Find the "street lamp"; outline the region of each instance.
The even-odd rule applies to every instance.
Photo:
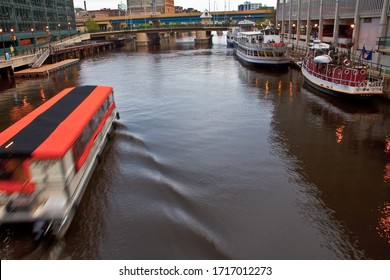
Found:
[[[146,6],[144,6],[145,22],[145,27],[144,27],[146,30]]]
[[[215,27],[216,10],[216,1],[214,1],[214,15],[213,19],[214,25]]]
[[[315,40],[317,37],[318,28],[318,24],[316,22],[314,25],[313,32],[313,36]]]
[[[11,41],[13,41],[15,46],[16,46],[16,36],[14,34],[14,29],[12,28],[10,29],[11,35]],[[12,56],[14,56],[14,47],[11,43],[10,50],[11,57]]]
[[[292,39],[294,42],[295,37],[294,39],[294,36],[296,25],[294,22],[292,25]]]
[[[35,29],[31,28],[32,38],[32,43],[34,48],[35,48],[36,40],[35,39],[34,30]]]
[[[58,23],[58,38],[61,39],[61,25],[62,24]]]

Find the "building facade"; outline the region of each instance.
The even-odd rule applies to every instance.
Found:
[[[4,49],[8,49],[12,45],[16,51],[37,46],[53,39],[52,37],[70,36],[76,32],[76,26],[73,0],[0,0],[0,34],[1,32],[0,43],[1,53],[4,53]]]
[[[262,9],[263,5],[262,3],[252,3],[249,1],[245,1],[244,4],[239,5],[238,8],[239,11],[248,10],[255,10]]]
[[[277,23],[286,40],[298,45],[305,46],[312,40],[316,38],[328,43],[333,43],[336,47],[351,50],[355,55],[364,47],[369,50],[374,50],[374,56],[373,61],[386,65],[390,65],[390,59],[387,54],[390,53],[390,33],[388,29],[390,11],[389,0],[278,0],[277,5]]]
[[[132,13],[152,13],[169,14],[173,14],[175,11],[174,4],[174,0],[127,0],[127,7],[129,12]]]

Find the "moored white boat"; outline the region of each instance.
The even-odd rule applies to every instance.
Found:
[[[239,22],[239,29],[234,34],[234,47],[236,56],[244,63],[256,66],[263,65],[272,65],[276,66],[281,65],[288,65],[291,61],[288,52],[288,47],[283,43],[282,38],[277,29],[270,25],[266,28],[261,30],[256,30],[255,23],[247,20]]]
[[[226,38],[227,46],[229,47],[233,47],[234,45],[234,34],[236,31],[235,29],[238,27],[234,27],[232,28],[227,31]]]
[[[108,138],[114,127],[114,120],[119,117],[114,100],[112,87],[104,86],[84,86],[73,88],[65,89],[23,118],[5,130],[0,133],[0,224],[34,223],[34,228],[38,237],[48,231],[59,239],[65,234],[75,214],[75,210],[81,199]]]
[[[379,95],[383,93],[384,72],[379,76],[373,76],[367,64],[360,60],[351,61],[346,53],[336,53],[329,44],[323,43],[318,40],[314,40],[309,46],[307,54],[302,63],[301,70],[306,82],[313,87],[323,92],[334,95],[345,97],[350,97],[358,99],[366,99],[375,95]]]

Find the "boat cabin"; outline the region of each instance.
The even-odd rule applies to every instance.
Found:
[[[57,226],[57,232],[79,202],[109,135],[113,129],[113,121],[118,117],[114,100],[112,87],[104,86],[83,86],[64,90],[8,128],[0,133],[0,223],[12,223],[46,221]]]

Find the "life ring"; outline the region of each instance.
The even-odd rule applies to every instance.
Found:
[[[349,67],[351,65],[351,61],[347,58],[343,60],[343,62],[344,66]]]

